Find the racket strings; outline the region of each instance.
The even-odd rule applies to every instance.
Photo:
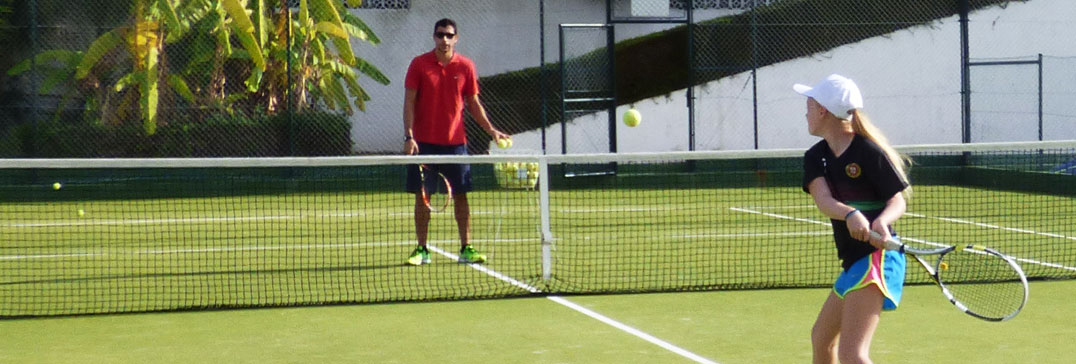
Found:
[[[440,212],[447,208],[452,197],[452,189],[446,177],[442,174],[426,166],[421,166],[420,174],[422,181],[422,196],[424,201],[429,209],[434,212]]]
[[[954,299],[964,305],[969,311],[982,316],[1000,319],[1010,317],[1022,308],[1025,296],[1025,286],[1018,271],[1005,259],[998,255],[977,250],[965,250],[944,255],[937,268],[940,283],[947,288]]]

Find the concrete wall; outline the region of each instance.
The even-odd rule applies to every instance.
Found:
[[[834,72],[855,79],[865,94],[866,111],[895,144],[955,143],[961,142],[960,39],[958,18],[954,17],[851,44],[814,55],[758,69],[756,80],[748,72],[696,87],[696,150],[755,149],[755,108],[753,98],[757,91],[758,148],[805,148],[817,140],[806,132],[804,117],[805,100],[790,89],[793,83],[812,83]],[[394,82],[390,85],[364,84],[373,99],[365,112],[352,117],[357,152],[395,152],[401,147],[403,78],[411,57],[432,49],[432,24],[441,17],[451,17],[460,24],[460,52],[475,60],[481,76],[538,66],[541,56],[539,28],[545,30],[546,62],[557,61],[557,23],[604,23],[604,1],[545,0],[545,24],[540,27],[537,0],[474,1],[465,9],[427,1],[413,1],[410,10],[354,10],[385,42],[378,46],[357,45],[357,53],[380,68]],[[972,58],[1029,58],[1041,53],[1054,56],[1076,56],[1076,43],[1069,41],[1076,32],[1076,7],[1068,0],[1035,0],[977,11],[970,16],[970,51]],[[641,125],[632,129],[617,123],[618,151],[627,152],[688,150],[688,112],[684,90],[633,104],[645,116]],[[1028,118],[1028,96],[991,95],[987,90],[975,90],[972,101],[976,141],[1025,140],[1037,137]],[[1044,78],[1048,102],[1043,130],[1047,140],[1076,139],[1076,74],[1070,67],[1055,67]],[[983,73],[973,86],[998,88],[1014,84],[1009,90],[1026,90],[1029,74],[1024,70],[1009,71],[975,68],[972,75]],[[662,24],[617,24],[617,39],[626,39],[670,27]],[[541,150],[541,131],[515,135],[514,152]],[[596,113],[570,122],[569,130],[602,130],[608,116]],[[560,152],[560,125],[546,130],[546,145],[551,154]],[[729,11],[697,11],[696,20],[725,15]],[[573,139],[586,138],[585,134],[573,134]],[[628,108],[624,106],[617,109],[618,116]]]

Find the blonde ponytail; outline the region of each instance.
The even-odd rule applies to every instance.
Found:
[[[909,181],[908,176],[908,171],[912,162],[910,158],[896,151],[885,136],[870,120],[866,113],[858,109],[853,110],[852,126],[854,132],[872,141],[880,147],[884,152],[896,171],[905,182]],[[907,199],[911,194],[911,188],[910,186],[903,191]]]

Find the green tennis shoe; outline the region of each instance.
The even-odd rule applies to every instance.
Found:
[[[430,254],[427,248],[422,246],[419,246],[412,252],[407,261],[407,263],[411,265],[418,266],[424,264],[430,264],[431,260]]]
[[[473,246],[467,245],[460,250],[459,259],[458,261],[461,263],[481,263],[485,262],[486,258],[485,254],[480,254]]]

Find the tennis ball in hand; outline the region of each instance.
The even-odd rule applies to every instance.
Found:
[[[52,186],[52,187],[54,190],[58,190],[62,188],[62,187],[61,183],[57,182],[55,182]]]
[[[634,127],[638,125],[641,121],[641,114],[637,110],[632,108],[626,111],[623,116],[623,122],[629,127]]]
[[[497,144],[499,148],[505,149],[511,147],[512,145],[512,140],[509,138],[502,138],[497,140]]]

